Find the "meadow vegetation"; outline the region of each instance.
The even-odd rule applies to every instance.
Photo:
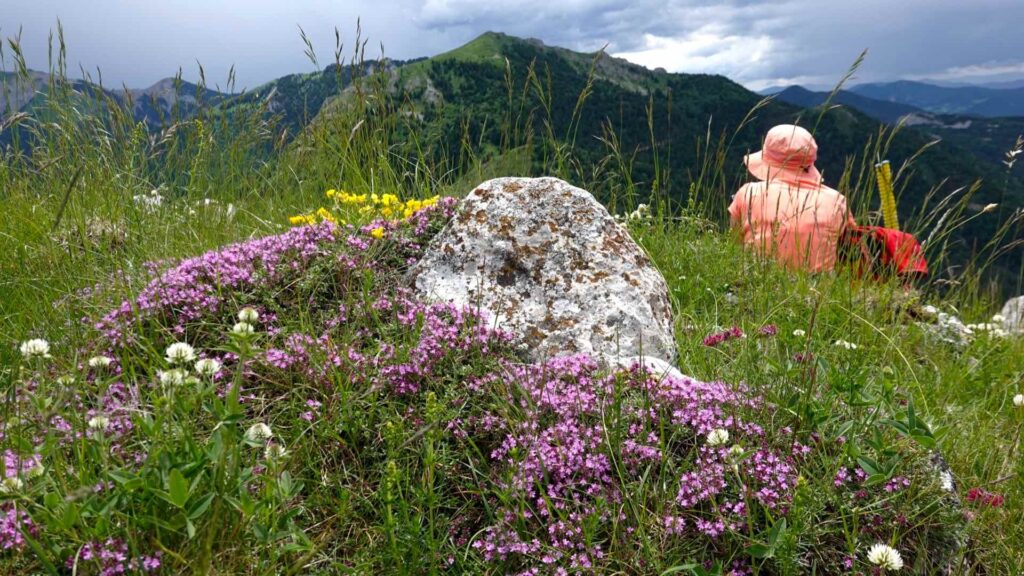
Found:
[[[740,169],[727,162],[732,132],[699,142],[686,196],[672,193],[652,114],[648,115],[647,167],[642,176],[632,170],[635,155],[609,126],[600,156],[576,153],[573,128],[588,104],[584,88],[572,110],[553,110],[540,66],[521,77],[509,72],[501,140],[483,143],[467,131],[455,142],[420,121],[409,103],[395,98],[387,71],[346,77],[332,111],[286,142],[279,139],[278,117],[259,101],[168,118],[160,128],[139,124],[109,97],[83,98],[71,85],[54,80],[39,115],[5,120],[25,141],[0,155],[0,377],[3,463],[0,484],[0,573],[419,574],[423,573],[870,574],[902,565],[904,573],[1018,573],[1024,566],[1024,487],[1019,440],[1024,418],[1024,340],[988,326],[1001,301],[979,278],[1012,239],[1013,223],[998,228],[952,282],[907,289],[897,283],[785,271],[744,251],[725,228],[721,210]],[[511,335],[489,325],[476,311],[418,301],[403,289],[403,273],[457,209],[457,199],[481,180],[511,172],[558,176],[591,191],[619,215],[667,280],[676,319],[680,370],[694,379],[660,381],[638,369],[609,374],[580,355],[527,365]],[[942,263],[944,239],[974,217],[962,201],[939,188],[903,219],[927,243],[933,263]],[[867,220],[874,158],[886,156],[890,133],[872,139],[836,182]],[[969,333],[945,334],[936,312],[952,313],[975,325]],[[16,69],[27,70],[15,43],[8,44]],[[58,46],[53,72],[66,73]]]

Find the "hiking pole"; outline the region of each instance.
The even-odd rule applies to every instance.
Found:
[[[885,228],[895,230],[899,230],[899,223],[897,215],[896,205],[892,181],[892,174],[889,162],[886,160],[875,165],[876,173],[876,178],[880,195],[882,215]]]

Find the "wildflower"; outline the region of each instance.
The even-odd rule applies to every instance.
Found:
[[[707,437],[707,444],[710,446],[721,446],[727,443],[729,439],[729,434],[727,430],[720,428],[710,431]]]
[[[806,334],[805,330],[801,329],[794,329],[792,333],[794,337],[796,337],[801,338],[806,336]]]
[[[848,350],[855,350],[859,348],[857,344],[840,339],[833,342],[833,344],[838,347],[844,348]]]
[[[42,358],[50,358],[50,345],[45,339],[31,339],[22,343],[20,347],[20,352],[25,359]]]
[[[380,239],[384,237],[384,229],[381,227],[377,227],[372,229],[370,233],[372,237],[376,239]]]
[[[221,369],[221,363],[214,359],[199,359],[195,364],[195,369],[198,374],[202,376],[213,376]]]
[[[166,350],[166,360],[171,364],[182,363],[182,364],[191,362],[195,360],[195,352],[193,347],[186,343],[178,342],[170,345]]]
[[[75,383],[76,380],[74,376],[70,375],[62,375],[56,379],[57,384],[64,386],[70,386]]]
[[[903,565],[903,561],[899,552],[893,548],[887,545],[879,543],[872,546],[869,551],[867,557],[870,563],[880,567],[883,572],[889,570],[896,571],[902,569]]]
[[[24,482],[17,476],[9,476],[0,481],[0,493],[7,494],[15,493],[21,491],[24,486]]]
[[[273,437],[273,433],[270,427],[264,423],[258,423],[249,427],[245,434],[245,439],[251,442],[258,443],[268,440]]]
[[[179,386],[185,382],[186,372],[181,369],[172,369],[165,371],[159,371],[158,376],[160,383],[165,386]]]
[[[258,312],[254,309],[250,307],[245,307],[238,312],[237,317],[240,322],[245,322],[250,324],[254,324],[258,321],[259,317]]]
[[[981,488],[976,487],[969,489],[966,498],[968,502],[975,503],[982,505],[1000,508],[1005,502],[1005,497],[1000,494],[990,492]]]
[[[89,358],[88,363],[89,367],[94,368],[106,368],[112,363],[112,359],[106,356],[100,355]]]
[[[242,321],[244,322],[238,322],[234,324],[231,330],[231,334],[240,337],[246,337],[252,335],[254,332],[254,327],[250,323]]]
[[[109,418],[103,415],[98,415],[91,417],[87,424],[89,429],[96,431],[104,431],[108,427],[110,422]]]
[[[743,446],[736,444],[730,448],[729,452],[729,456],[734,459],[736,459],[742,456],[744,452]]]
[[[996,314],[992,316],[991,321],[993,323],[999,324],[1003,324],[1006,322],[1006,318],[1002,315],[1000,314]]]
[[[1014,406],[1019,407],[1020,407],[1024,406],[1024,394],[1016,394],[1013,398],[1013,402]]]
[[[282,445],[272,442],[268,443],[264,451],[264,456],[266,460],[279,460],[285,458],[288,454],[288,452]]]
[[[759,335],[769,337],[774,336],[778,333],[778,329],[776,325],[772,324],[767,325],[763,326],[759,329]]]
[[[45,473],[45,467],[40,459],[35,462],[35,463],[26,473],[29,478],[37,478],[41,476]]]

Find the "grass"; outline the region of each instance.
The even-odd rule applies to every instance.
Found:
[[[612,460],[622,499],[573,500],[581,534],[571,534],[605,573],[725,573],[735,561],[755,574],[835,573],[848,555],[866,572],[865,548],[881,540],[898,547],[916,572],[938,571],[924,553],[964,521],[924,464],[932,447],[943,452],[954,473],[971,543],[954,559],[955,573],[1017,573],[1024,567],[1024,494],[1019,443],[1024,414],[1010,399],[1022,390],[1023,339],[981,335],[960,346],[940,341],[917,319],[925,302],[957,313],[966,321],[985,322],[998,306],[969,280],[948,295],[856,280],[843,274],[812,276],[782,270],[748,255],[714,218],[729,176],[713,143],[693,171],[702,175],[685,210],[658,194],[653,218],[629,225],[668,283],[676,319],[681,371],[765,404],[725,403],[723,411],[763,425],[764,437],[732,430],[733,442],[784,452],[796,442],[813,447],[809,456],[793,461],[799,472],[785,512],[729,493],[749,506],[748,522],[712,540],[694,530],[673,536],[663,517],[684,516],[688,524],[718,516],[707,503],[680,511],[675,504],[680,476],[696,469],[701,433],[691,424],[656,430],[663,460],[633,469],[619,459],[634,425],[653,433],[651,422],[633,420],[628,406],[647,401],[642,377],[619,375],[608,387],[599,417],[522,403],[534,375],[509,378],[502,368],[519,357],[494,334],[485,348],[431,333],[430,319],[471,330],[473,320],[426,309],[394,292],[406,258],[444,222],[443,209],[424,212],[428,228],[382,222],[348,232],[367,246],[326,241],[298,267],[247,285],[215,280],[217,304],[188,317],[181,307],[128,315],[122,344],[100,334],[93,324],[123,300],[137,300],[150,278],[146,262],[168,271],[174,262],[224,245],[290,231],[288,217],[325,205],[324,191],[333,188],[414,198],[461,193],[523,161],[474,161],[473,144],[409,157],[394,153],[396,138],[421,138],[423,151],[436,144],[384,97],[379,78],[369,77],[359,98],[285,148],[272,141],[274,120],[257,108],[235,118],[207,112],[197,118],[179,118],[155,136],[136,125],[110,102],[100,120],[57,84],[50,89],[48,123],[23,119],[33,144],[25,154],[6,152],[0,161],[0,326],[5,450],[24,457],[40,454],[45,475],[26,471],[24,485],[4,493],[5,509],[28,513],[33,523],[16,550],[0,551],[0,568],[16,573],[90,573],[107,568],[96,549],[105,548],[142,562],[158,557],[165,573],[500,573],[527,568],[560,547],[545,540],[544,550],[495,558],[473,544],[502,536],[546,538],[546,526],[521,514],[546,507],[511,487],[531,454],[510,451],[507,461],[489,457],[522,424],[604,426],[609,434],[581,448]],[[586,182],[599,196],[631,209],[634,190],[627,157],[609,133],[609,156]],[[224,364],[221,374],[176,385],[163,349],[181,339]],[[577,182],[572,147],[551,131],[537,133],[551,152],[549,171]],[[393,379],[395,366],[419,368],[417,350],[432,337],[442,339],[444,355],[429,358],[430,376],[411,381]],[[231,333],[237,311],[254,305],[261,315],[255,336]],[[50,341],[53,359],[22,359],[18,344],[33,337]],[[604,375],[575,366],[564,381],[597,388]],[[859,468],[871,475],[863,485],[834,486],[837,472]],[[334,215],[362,225],[387,215],[340,207]],[[706,347],[704,337],[735,325],[748,336]],[[966,499],[972,487],[1005,497],[1000,507]],[[87,365],[95,354],[109,355],[118,373]],[[912,485],[890,494],[881,487],[902,476]],[[287,353],[294,361],[266,362],[270,349]],[[272,428],[270,442],[251,427],[262,421]],[[134,198],[154,191],[163,199],[158,206]],[[525,90],[544,90],[536,76],[522,80]],[[506,153],[532,144],[509,137]],[[497,430],[470,423],[494,420]],[[387,227],[380,240],[367,230]],[[410,325],[398,311],[415,311]],[[858,180],[854,163],[845,181]],[[768,325],[778,334],[757,336]]]

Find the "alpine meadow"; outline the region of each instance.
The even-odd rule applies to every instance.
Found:
[[[285,76],[250,90],[236,90],[233,74],[222,83],[169,78],[148,89],[109,88],[91,74],[69,72],[63,30],[56,29],[46,72],[30,69],[18,35],[0,47],[0,443],[0,574],[617,574],[762,575],[827,574],[1016,574],[1024,571],[1024,340],[1021,317],[1000,312],[1006,299],[1024,293],[1024,180],[1016,163],[1024,146],[1021,119],[989,118],[955,130],[962,118],[935,114],[915,124],[891,101],[862,112],[848,86],[864,54],[830,93],[791,90],[765,98],[722,76],[655,71],[600,52],[582,53],[491,31],[443,55],[399,62],[374,53],[360,31],[324,56],[302,33],[313,72]],[[576,258],[549,279],[523,262],[553,260],[513,237],[494,290],[533,281],[549,288],[584,269],[595,284],[609,275],[586,264],[640,247],[630,263],[663,278],[671,351],[663,370],[641,360],[617,365],[572,347],[538,354],[539,333],[496,321],[485,293],[464,305],[425,296],[416,279],[430,262],[453,260],[453,230],[492,222],[505,233],[519,225],[499,210],[500,189],[540,194],[551,189],[594,212],[608,252]],[[818,273],[786,268],[745,248],[726,211],[734,192],[749,178],[743,161],[778,123],[802,125],[823,145],[817,163],[826,181],[844,195],[857,223],[882,225],[883,211],[875,164],[890,161],[901,229],[920,239],[931,275],[915,284],[849,267]],[[572,214],[541,231],[568,243],[589,241]],[[520,211],[524,222],[559,209],[540,197]],[[609,300],[594,290],[586,314],[599,314]],[[497,232],[480,249],[506,250]],[[563,329],[548,310],[541,329]],[[646,295],[631,304],[659,308]],[[623,286],[645,280],[632,271]]]

